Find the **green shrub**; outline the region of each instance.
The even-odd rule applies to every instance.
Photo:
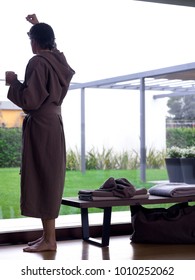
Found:
[[[91,170],[105,170],[116,169],[116,160],[115,155],[112,148],[110,148],[106,149],[104,146],[101,153],[98,149],[95,150],[94,146],[88,153],[87,151],[86,160],[86,169]]]
[[[70,148],[67,152],[66,157],[66,169],[71,171],[74,170],[80,170],[80,166],[81,156],[79,154],[77,148],[75,152],[71,149]]]
[[[86,169],[90,170],[94,169],[99,170],[105,170],[114,169],[119,170],[134,169],[138,169],[140,165],[140,158],[139,153],[133,150],[131,151],[125,151],[118,153],[115,152],[110,148],[106,150],[104,147],[101,153],[93,148],[87,153],[86,160]],[[164,167],[165,163],[164,162],[166,153],[163,149],[163,151],[158,151],[154,149],[150,148],[148,152],[146,158],[147,167],[150,168],[160,168]]]
[[[146,158],[147,168],[159,168],[164,167],[165,162],[166,152],[164,150],[160,151],[158,151],[155,149],[150,148],[148,152],[147,153]]]
[[[167,128],[166,131],[166,138],[167,148],[169,148],[173,146],[176,146],[182,148],[186,147],[195,146],[195,128],[186,127],[182,127],[180,128]]]
[[[138,169],[140,164],[140,159],[139,155],[136,151],[132,150],[133,151],[124,151],[119,153],[115,153],[113,157],[114,165],[113,163],[114,169],[122,170],[129,169]]]
[[[5,128],[0,128],[0,167],[16,167],[20,166],[21,160],[21,142],[22,144],[21,137],[21,128],[9,128],[11,129]]]
[[[94,170],[99,169],[98,166],[98,157],[96,153],[97,153],[93,147],[87,154],[85,159],[86,161],[86,169],[89,170]]]

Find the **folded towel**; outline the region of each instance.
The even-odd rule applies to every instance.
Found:
[[[101,201],[116,200],[120,200],[121,198],[113,196],[105,197],[101,196],[97,197],[99,196],[83,196],[82,194],[77,197],[81,200],[90,201]]]
[[[80,195],[84,196],[88,196],[103,197],[109,197],[113,196],[113,193],[109,191],[97,190],[81,190],[77,193]]]
[[[159,184],[154,186],[149,189],[149,193],[152,195],[160,196],[173,197],[191,196],[195,196],[195,185],[193,185],[182,183],[168,183],[166,184]]]
[[[77,197],[81,200],[90,201],[104,201],[121,200],[122,198],[120,197],[113,196],[107,197],[105,197],[101,196],[103,197],[93,196],[83,196],[82,194]],[[123,198],[124,201],[125,200],[131,201],[129,200],[147,199],[149,196],[149,194],[143,194],[141,195],[136,195],[132,197],[128,198]]]
[[[80,199],[87,200],[91,200],[105,198],[109,198],[109,199],[113,197],[124,198],[131,198],[138,195],[145,195],[145,197],[149,197],[147,195],[147,189],[145,188],[141,188],[137,189],[125,178],[121,178],[115,179],[112,177],[110,177],[103,183],[99,189],[93,190],[80,190],[78,193]]]
[[[134,196],[129,199],[131,200],[142,199],[146,199],[150,196],[149,195],[147,192],[146,194],[142,194],[134,195]]]

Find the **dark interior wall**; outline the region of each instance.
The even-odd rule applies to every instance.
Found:
[[[193,0],[134,0],[137,1],[148,2],[168,4],[178,5],[185,6],[195,7],[195,1]]]

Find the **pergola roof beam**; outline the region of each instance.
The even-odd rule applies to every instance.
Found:
[[[145,80],[145,90],[152,91],[161,91],[174,92],[178,92],[178,95],[182,90],[182,92],[189,91],[189,90],[194,92],[195,84],[195,63],[189,63],[181,65],[168,67],[155,70],[148,71],[132,74],[115,77],[83,83],[79,83],[71,84],[70,90],[82,88],[90,88],[113,89],[138,90],[140,90],[140,82],[142,78]]]
[[[182,77],[182,80],[191,80],[195,79],[195,63],[187,63],[189,64],[185,64],[163,68],[156,70],[147,71],[138,73],[120,76],[104,79],[88,82],[75,84],[71,84],[69,89],[71,90],[75,89],[84,88],[90,88],[109,85],[124,82],[135,80],[143,78],[151,78],[166,79],[166,78],[170,80],[179,79]]]

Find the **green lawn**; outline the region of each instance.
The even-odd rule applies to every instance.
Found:
[[[148,188],[153,185],[150,183],[146,183],[140,182],[140,175],[138,170],[90,170],[83,174],[79,171],[68,171],[66,175],[66,180],[65,185],[64,196],[77,196],[79,189],[96,189],[100,187],[107,178],[112,177],[116,178],[125,177],[133,184],[137,187],[143,186]],[[0,168],[0,218],[12,218],[21,217],[20,214],[19,202],[20,198],[20,181],[19,168]],[[147,171],[146,175],[147,181],[160,180],[167,180],[167,173],[165,169],[152,169]],[[68,214],[79,213],[79,209],[73,208],[66,206],[62,206],[59,214]],[[124,210],[129,209],[126,207],[116,207],[115,210]],[[90,211],[97,211],[97,208]]]

